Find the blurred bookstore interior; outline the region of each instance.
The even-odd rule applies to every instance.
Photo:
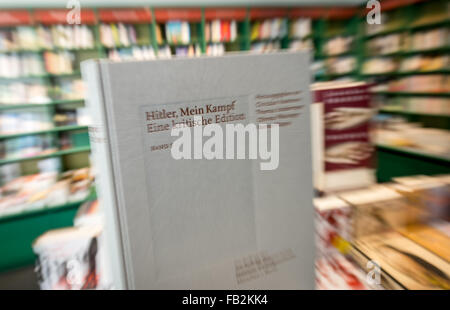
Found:
[[[95,167],[91,165],[89,130],[91,112],[84,106],[85,90],[80,71],[80,61],[94,58],[114,61],[167,59],[171,58],[217,56],[240,51],[255,54],[281,51],[310,51],[310,71],[297,73],[311,76],[311,123],[314,199],[310,206],[315,208],[316,250],[316,289],[450,289],[450,3],[446,1],[381,0],[379,23],[368,14],[367,1],[242,1],[231,7],[224,1],[185,1],[186,5],[164,6],[163,2],[142,1],[141,5],[128,1],[83,1],[80,16],[68,16],[67,1],[7,1],[0,4],[0,289],[103,289],[111,286],[102,241],[102,218],[95,188]],[[74,277],[83,281],[70,281]]]

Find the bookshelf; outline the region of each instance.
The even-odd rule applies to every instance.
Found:
[[[440,174],[446,174],[450,173],[450,158],[437,156],[432,155],[405,148],[396,147],[379,144],[377,146],[377,163],[378,167],[377,172],[377,178],[379,182],[389,182],[393,177],[423,174],[431,175]]]
[[[7,158],[0,160],[0,165],[5,165],[5,164],[21,162],[26,161],[31,161],[44,159],[54,157],[58,157],[71,154],[82,153],[86,153],[90,151],[90,146],[82,146],[78,147],[75,147],[67,149],[53,151],[48,153],[49,154],[44,154],[32,156],[28,156],[18,157]]]
[[[435,64],[431,68],[404,69],[403,64],[412,58],[421,60],[434,59],[434,64],[441,57],[448,56],[450,42],[446,39],[439,38],[439,29],[449,28],[450,20],[446,1],[437,0],[428,2],[423,1],[411,6],[409,2],[396,4],[392,1],[383,12],[384,26],[378,31],[374,33],[365,32],[362,37],[365,47],[363,51],[365,59],[388,59],[394,64],[394,69],[387,72],[368,73],[361,70],[361,78],[376,83],[389,83],[400,79],[437,76],[448,77],[450,69],[444,61],[440,67]],[[438,104],[449,104],[448,99],[450,95],[445,87],[425,91],[420,88],[426,80],[417,80],[415,88],[395,89],[388,89],[375,92],[375,96],[384,104],[379,109],[379,115],[400,116],[410,122],[421,123],[426,128],[450,130],[449,112],[435,112]],[[450,172],[449,160],[446,156],[423,152],[416,149],[391,145],[377,145],[378,163],[377,177],[380,182],[390,181],[392,177],[420,174],[441,174]],[[400,36],[400,42],[396,50],[390,50],[380,53],[374,53],[375,47],[369,43],[375,40],[388,40],[394,36]],[[405,100],[418,100],[429,105],[419,110],[415,106],[411,107]],[[421,42],[438,42],[438,45],[426,43],[423,47]],[[431,102],[435,99],[443,100],[441,102]],[[400,106],[396,103],[403,100]],[[434,38],[432,31],[436,31]],[[426,35],[429,39],[425,41]]]
[[[443,61],[437,65],[442,58],[448,56],[450,43],[447,38],[439,36],[440,29],[448,29],[450,22],[450,14],[446,1],[438,0],[434,1],[419,1],[412,6],[412,1],[401,2],[390,1],[382,7],[382,26],[373,33],[367,31],[362,34],[361,41],[364,46],[362,53],[363,57],[367,63],[374,59],[379,61],[373,63],[373,67],[387,67],[392,65],[391,71],[383,72],[367,72],[367,66],[363,63],[360,69],[360,78],[372,83],[388,85],[386,89],[374,92],[376,100],[383,103],[379,108],[379,115],[391,117],[399,116],[409,122],[420,123],[426,128],[432,128],[450,130],[450,122],[448,108],[441,106],[448,104],[449,93],[446,86],[425,90],[422,85],[427,84],[427,78],[440,77],[444,80],[450,72],[450,67]],[[449,173],[450,165],[446,156],[423,152],[415,149],[390,145],[377,145],[378,163],[377,177],[380,182],[390,181],[392,177],[420,174],[436,174]],[[380,43],[384,41],[388,43],[386,50]]]
[[[14,138],[24,136],[34,135],[48,133],[59,132],[63,131],[80,130],[87,130],[87,126],[73,125],[70,125],[66,126],[59,126],[49,129],[36,131],[28,132],[30,131],[16,133],[12,134],[8,134],[0,135],[0,140],[5,139]]]
[[[75,99],[73,100],[56,100],[44,103],[37,103],[33,104],[27,103],[7,104],[0,104],[0,111],[8,110],[25,109],[32,109],[36,107],[40,107],[54,105],[76,104],[82,104],[84,103],[84,99]]]

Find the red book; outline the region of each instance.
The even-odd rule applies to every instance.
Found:
[[[221,24],[221,39],[223,42],[227,42],[230,41],[231,34],[230,33],[230,21],[222,21]]]

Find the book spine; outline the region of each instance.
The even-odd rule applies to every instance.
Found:
[[[94,162],[97,194],[100,208],[103,213],[105,226],[104,231],[106,243],[107,253],[110,262],[109,266],[112,277],[110,280],[113,289],[125,289],[126,287],[124,262],[120,231],[120,225],[115,196],[114,187],[114,176],[110,157],[111,153],[108,134],[104,101],[102,78],[100,70],[100,63],[93,60],[89,60],[81,64],[81,70],[84,82],[87,86],[87,92],[86,105],[90,112],[92,119],[89,129],[89,136]]]

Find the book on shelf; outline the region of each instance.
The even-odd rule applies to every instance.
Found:
[[[367,84],[362,82],[327,82],[314,84],[312,88],[315,95],[315,102],[311,108],[313,157],[313,171],[315,188],[321,191],[329,192],[362,187],[375,183],[373,160],[374,149],[369,134],[370,120],[374,112],[370,104],[370,97]]]
[[[119,288],[176,289],[312,289],[314,285],[314,250],[309,113],[309,74],[298,74],[309,71],[309,56],[305,53],[280,53],[267,55],[240,55],[140,62],[114,63],[106,61],[89,61],[82,63],[82,73],[88,87],[87,104],[95,118],[90,132],[95,164],[99,172],[97,191],[101,208],[105,210],[106,228],[115,286]],[[260,170],[260,162],[254,160],[186,159],[174,160],[170,146],[177,139],[170,134],[173,126],[198,130],[211,122],[219,128],[238,123],[242,125],[279,123],[279,164],[275,170]],[[192,120],[195,114],[202,119]]]

